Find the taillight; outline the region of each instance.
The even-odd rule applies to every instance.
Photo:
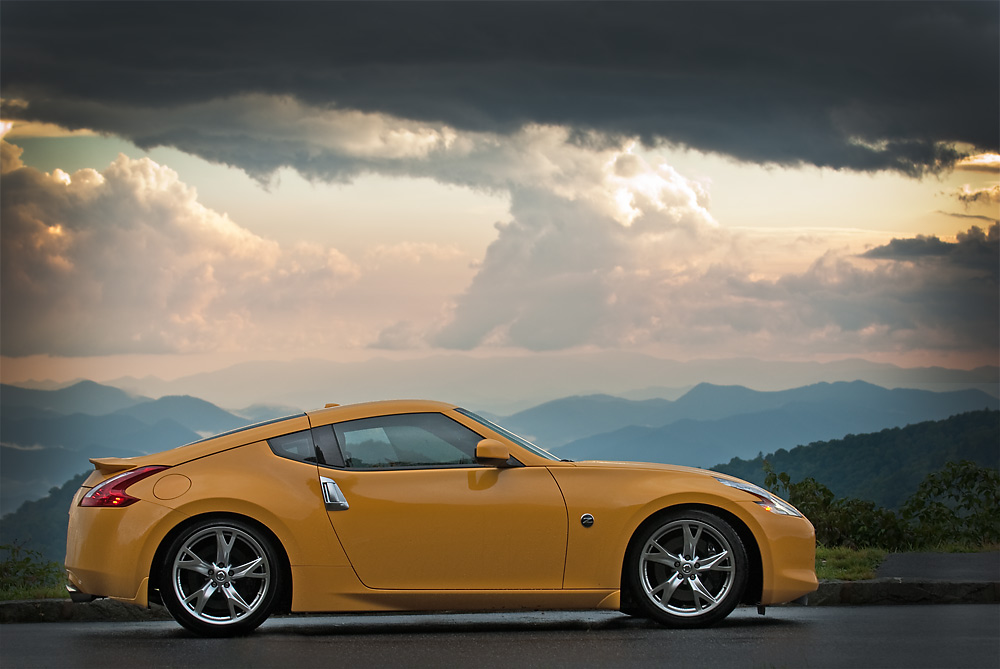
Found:
[[[108,480],[94,488],[81,499],[80,506],[99,507],[126,507],[140,500],[127,494],[126,489],[139,481],[168,468],[164,466],[147,466],[125,472]]]

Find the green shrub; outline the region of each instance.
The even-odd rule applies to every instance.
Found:
[[[928,475],[901,509],[902,517],[912,523],[921,540],[926,543],[945,543],[988,544],[1000,542],[1000,472],[977,465],[971,461],[948,462],[941,471]]]
[[[765,487],[784,497],[801,511],[814,524],[818,544],[829,547],[842,546],[853,548],[875,547],[895,551],[930,547],[944,543],[956,543],[972,547],[1000,543],[1000,472],[968,461],[947,463],[941,471],[929,474],[906,502],[898,515],[869,501],[852,498],[836,498],[829,488],[810,477],[794,483],[786,473],[775,473],[768,462],[764,461]]]
[[[25,549],[15,543],[0,545],[0,591],[7,593],[59,587],[65,583],[65,572],[61,565],[53,561],[44,560],[38,551]]]

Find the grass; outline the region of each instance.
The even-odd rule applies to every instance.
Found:
[[[815,566],[818,580],[866,580],[874,578],[876,571],[890,551],[874,548],[854,549],[843,547],[831,547],[817,546]],[[941,543],[932,546],[916,547],[912,550],[919,552],[950,553],[969,553],[995,551],[1000,550],[1000,544]]]
[[[69,599],[69,594],[64,586],[52,586],[48,587],[24,587],[4,589],[0,590],[0,601],[34,600],[35,599]]]
[[[866,580],[874,578],[876,570],[888,554],[886,550],[873,548],[853,549],[842,547],[831,548],[818,546],[816,553],[816,572],[818,580]]]
[[[66,572],[59,563],[43,559],[40,553],[34,550],[28,549],[17,543],[0,545],[3,556],[0,560],[0,601],[10,601],[26,599],[38,599],[69,598],[65,588]]]

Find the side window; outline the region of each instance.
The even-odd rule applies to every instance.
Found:
[[[483,437],[440,413],[425,413],[388,416],[356,420],[334,425],[334,431],[343,451],[346,466],[354,468],[381,468],[394,467],[475,465],[475,447]]]
[[[343,431],[343,440],[346,464],[352,467],[387,467],[401,464],[391,443],[383,427],[372,427],[368,428],[352,429]]]
[[[310,430],[306,430],[268,439],[268,443],[272,451],[279,456],[304,462],[317,463],[316,451],[314,447],[312,435]]]
[[[268,443],[272,451],[278,456],[302,462],[339,467],[344,467],[344,461],[335,439],[332,426],[327,425],[311,430],[306,430],[268,439]]]

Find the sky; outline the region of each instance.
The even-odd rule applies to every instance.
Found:
[[[0,182],[0,375],[5,383],[153,375],[166,379],[251,360],[414,358],[445,354],[538,356],[585,351],[631,351],[674,360],[729,358],[812,361],[858,358],[901,365],[964,368],[999,364],[1000,312],[1000,5],[994,2],[309,3],[36,3],[5,0],[0,13],[0,120],[3,131]]]

